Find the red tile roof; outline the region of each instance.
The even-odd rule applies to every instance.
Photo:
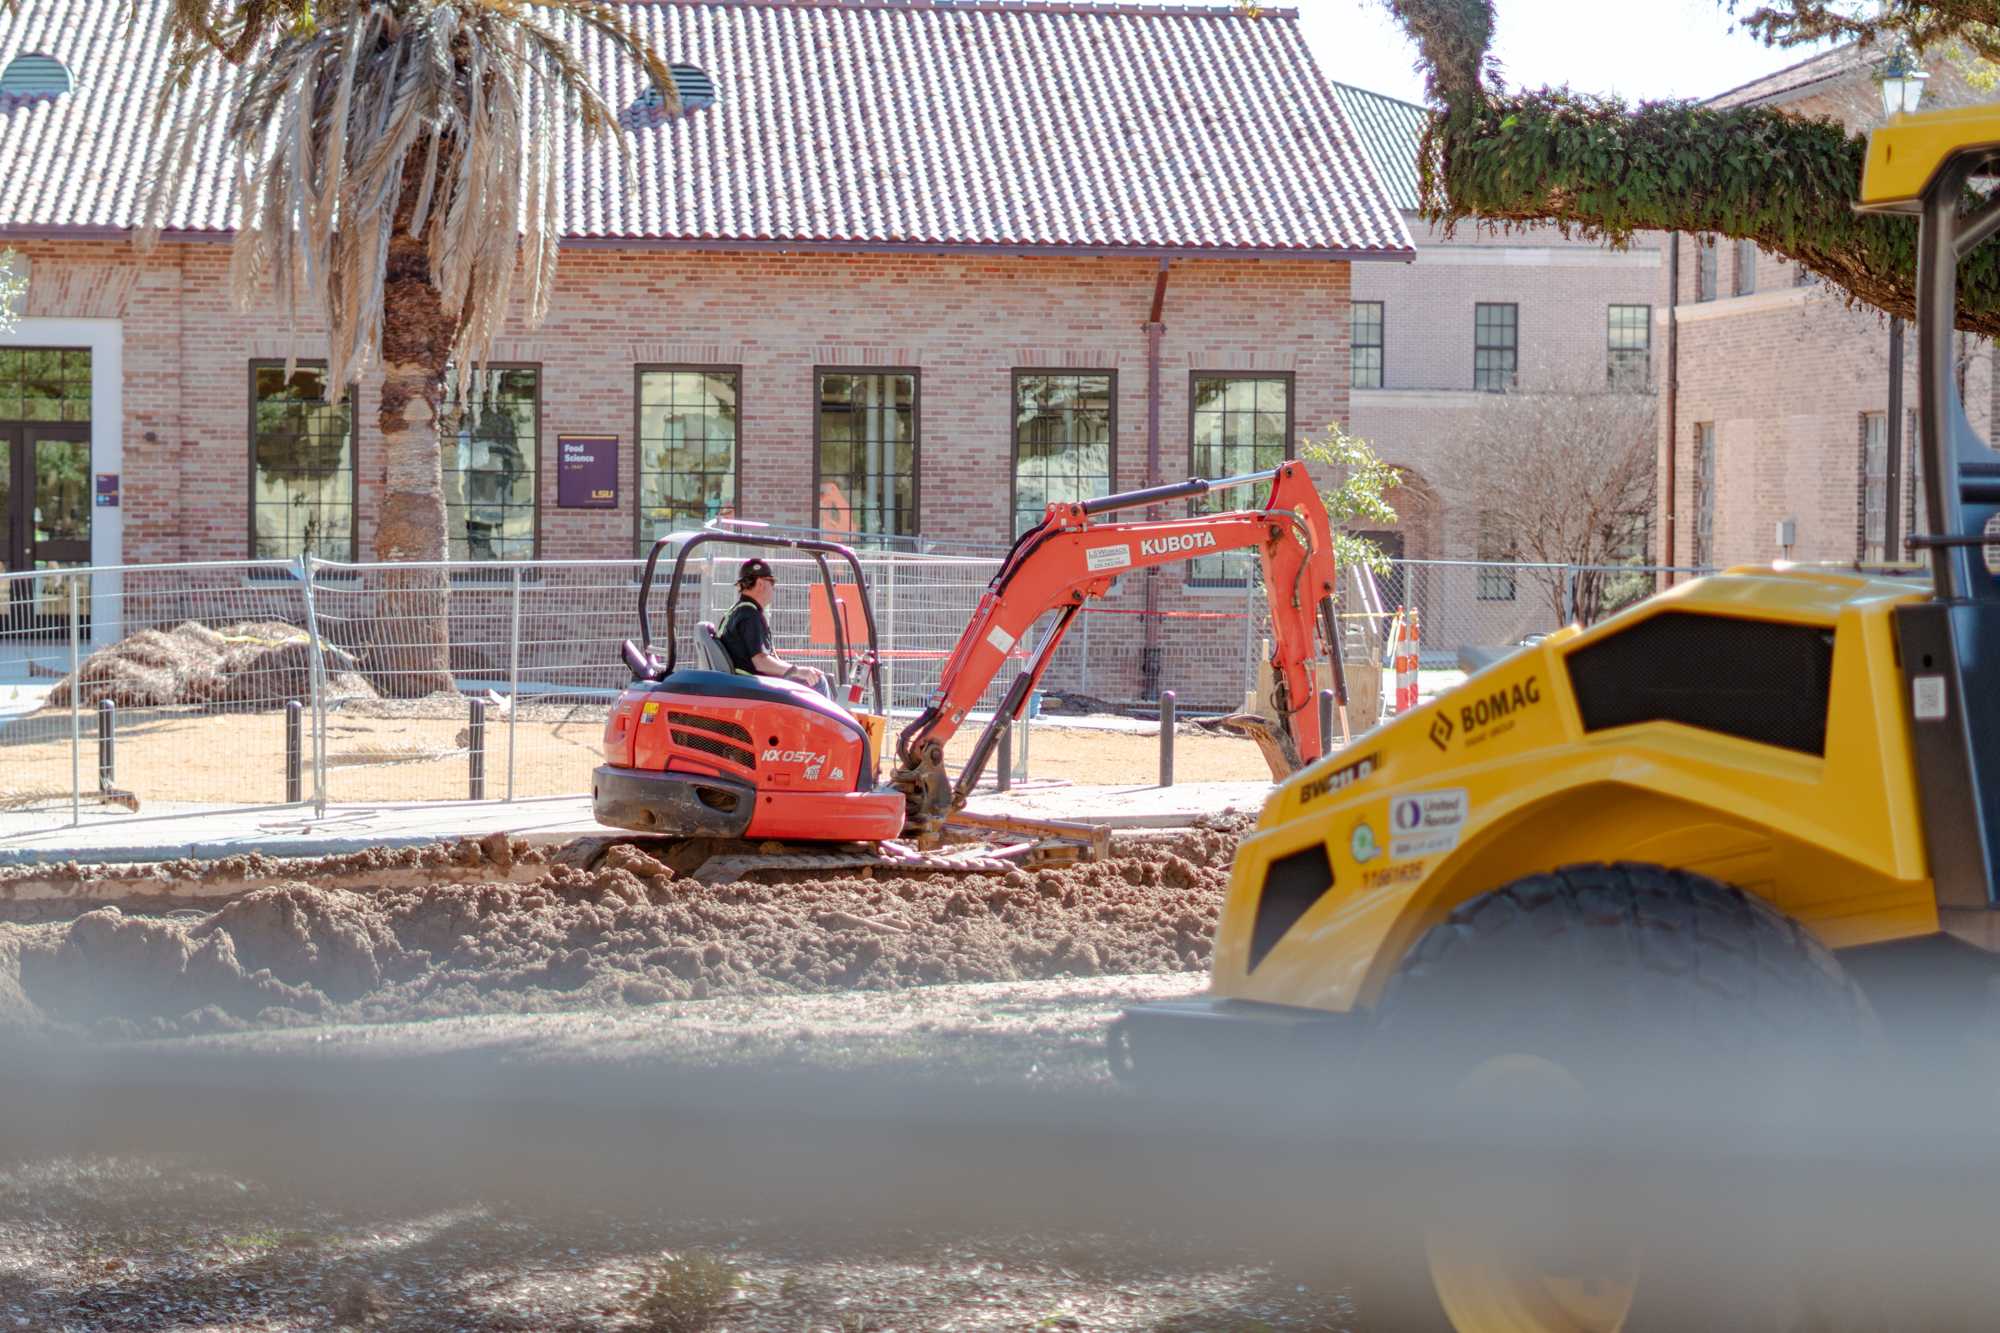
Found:
[[[1882,59],[1882,54],[1860,43],[1850,42],[1813,55],[1759,78],[1708,98],[1701,104],[1719,109],[1762,104],[1778,104],[1818,91],[1827,82],[1853,74]]]
[[[1301,35],[1295,11],[1013,0],[626,0],[639,26],[668,61],[696,66],[715,80],[716,103],[664,121],[643,109],[641,73],[586,38],[589,64],[630,127],[625,145],[584,150],[568,137],[566,234],[583,243],[945,248],[1157,253],[1203,252],[1406,259],[1414,253],[1400,215]],[[144,0],[135,26],[126,5],[105,0],[36,0],[0,23],[0,66],[24,51],[55,54],[75,75],[73,93],[0,107],[0,231],[125,230],[134,222],[163,59],[158,22],[165,0]],[[198,170],[168,222],[171,231],[225,232],[233,225],[233,171],[211,126]]]

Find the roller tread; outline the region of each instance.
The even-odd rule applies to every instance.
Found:
[[[1571,866],[1525,878],[1466,902],[1417,941],[1386,991],[1377,1012],[1388,1017],[1415,1004],[1427,1009],[1454,985],[1498,986],[1521,981],[1524,967],[1544,973],[1530,989],[1555,1002],[1582,999],[1644,1014],[1650,1027],[1715,1032],[1720,1028],[1740,1028],[1746,1038],[1764,1038],[1864,1021],[1866,1004],[1829,950],[1798,924],[1743,891],[1691,872],[1638,863],[1602,863]]]

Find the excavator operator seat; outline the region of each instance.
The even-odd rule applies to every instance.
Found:
[[[733,675],[735,667],[727,652],[720,643],[716,627],[713,623],[704,621],[696,624],[695,641],[703,669]]]

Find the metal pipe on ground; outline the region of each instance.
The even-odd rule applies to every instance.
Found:
[[[1163,788],[1174,786],[1174,751],[1177,696],[1175,691],[1167,690],[1160,694],[1159,765],[1159,786]]]
[[[485,800],[485,727],[487,706],[485,700],[475,698],[470,701],[470,716],[468,742],[469,776],[469,799],[475,801]]]

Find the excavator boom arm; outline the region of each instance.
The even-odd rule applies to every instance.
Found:
[[[912,796],[913,814],[942,815],[947,791],[942,776],[942,751],[1026,634],[1051,609],[1060,613],[1006,696],[965,770],[956,799],[962,800],[983,766],[1002,723],[1016,718],[1070,624],[1087,601],[1103,595],[1119,575],[1234,550],[1259,549],[1272,618],[1280,732],[1299,761],[1309,762],[1327,751],[1316,710],[1310,664],[1322,642],[1330,655],[1337,651],[1332,605],[1336,577],[1329,518],[1303,464],[1293,460],[1267,473],[1213,483],[1196,481],[1077,503],[1051,505],[1044,522],[1017,541],[958,641],[922,714],[899,736],[897,784]],[[1266,479],[1273,483],[1264,508],[1164,520],[1091,523],[1093,515]]]

